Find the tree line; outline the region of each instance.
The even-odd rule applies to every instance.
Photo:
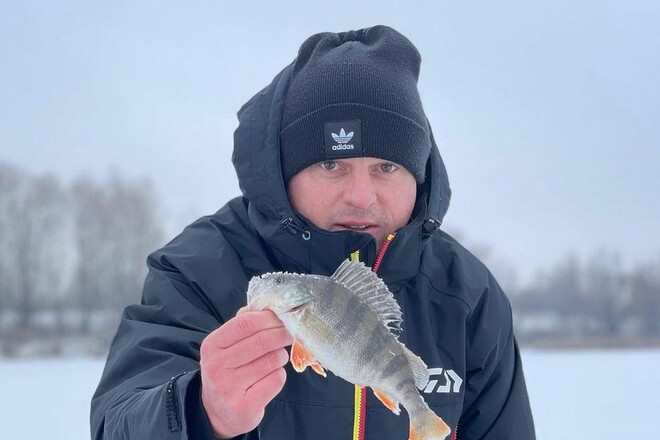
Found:
[[[580,261],[575,255],[569,255],[549,270],[539,275],[530,286],[516,290],[511,298],[519,336],[523,342],[562,345],[657,345],[660,340],[660,258],[626,267],[620,254],[615,251],[601,251],[585,261]]]
[[[34,350],[55,354],[68,350],[72,336],[85,336],[77,339],[86,345],[85,351],[102,352],[116,329],[121,311],[127,304],[139,302],[141,286],[146,275],[145,256],[161,244],[163,236],[154,188],[148,181],[126,179],[115,175],[104,180],[82,177],[69,184],[50,174],[34,175],[7,163],[0,162],[0,317],[0,354],[11,355],[23,350],[37,339],[45,342]]]
[[[578,258],[575,254],[569,253],[557,263],[537,272],[535,276],[523,284],[519,282],[516,268],[498,257],[496,251],[486,244],[472,243],[458,231],[450,231],[490,268],[510,299],[513,313],[515,333],[521,345],[561,347],[660,346],[660,249],[655,258],[632,265],[626,263],[618,251],[601,249],[589,257]]]
[[[153,185],[147,180],[123,178],[117,175],[101,180],[84,176],[68,184],[51,174],[36,175],[0,161],[0,355],[50,354],[57,355],[72,351],[105,354],[125,305],[139,302],[146,271],[145,261],[148,254],[164,244],[163,221]],[[503,264],[486,245],[467,246],[492,269],[511,300],[518,339],[523,344],[599,345],[615,343],[655,343],[660,340],[660,258],[627,269],[617,252],[600,252],[585,263],[572,255],[542,273],[524,287],[515,284],[515,269]],[[449,231],[462,242],[468,241],[455,231]],[[74,342],[82,346],[70,347]]]

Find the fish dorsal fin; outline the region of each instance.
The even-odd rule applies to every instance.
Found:
[[[357,261],[351,261],[347,259],[339,266],[331,278],[356,294],[364,304],[376,313],[380,321],[391,331],[396,335],[401,331],[402,317],[401,310],[393,295],[383,281],[370,269],[364,263]]]

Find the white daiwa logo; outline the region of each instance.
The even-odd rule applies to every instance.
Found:
[[[454,370],[439,368],[430,368],[428,371],[430,380],[422,392],[429,394],[434,392],[437,393],[459,393],[463,382],[463,380]]]
[[[336,142],[340,144],[346,144],[353,138],[354,132],[349,132],[347,135],[342,127],[339,133],[339,134],[334,133],[330,133],[335,141]]]

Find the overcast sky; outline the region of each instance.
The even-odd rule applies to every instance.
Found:
[[[653,1],[441,1],[228,2],[220,1],[70,1],[0,0],[0,159],[36,172],[51,172],[68,179],[84,174],[105,177],[113,170],[127,177],[149,176],[154,182],[172,233],[199,216],[210,213],[239,192],[230,158],[236,110],[294,58],[303,39],[319,31],[343,31],[378,24],[391,25],[412,40],[423,56],[420,84],[422,99],[448,169],[454,196],[444,225],[461,232],[469,243],[484,243],[526,277],[572,253],[584,260],[605,249],[618,249],[629,264],[660,257],[660,3]]]

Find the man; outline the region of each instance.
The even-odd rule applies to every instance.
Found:
[[[404,325],[400,340],[427,363],[431,379],[421,394],[432,409],[452,427],[452,439],[534,439],[534,430],[508,301],[484,265],[438,228],[448,207],[450,192],[446,173],[416,90],[421,58],[412,44],[397,32],[382,25],[358,31],[314,35],[303,44],[295,61],[240,110],[233,159],[244,196],[232,200],[214,215],[200,219],[148,260],[149,270],[141,305],[127,308],[110,351],[103,376],[92,402],[92,431],[95,439],[216,438],[280,439],[405,439],[409,433],[407,415],[395,416],[371,394],[330,374],[324,378],[308,370],[299,375],[289,368],[286,347],[293,341],[272,311],[245,311],[247,284],[251,277],[275,270],[329,275],[348,257],[361,259],[382,277],[401,306]]]

